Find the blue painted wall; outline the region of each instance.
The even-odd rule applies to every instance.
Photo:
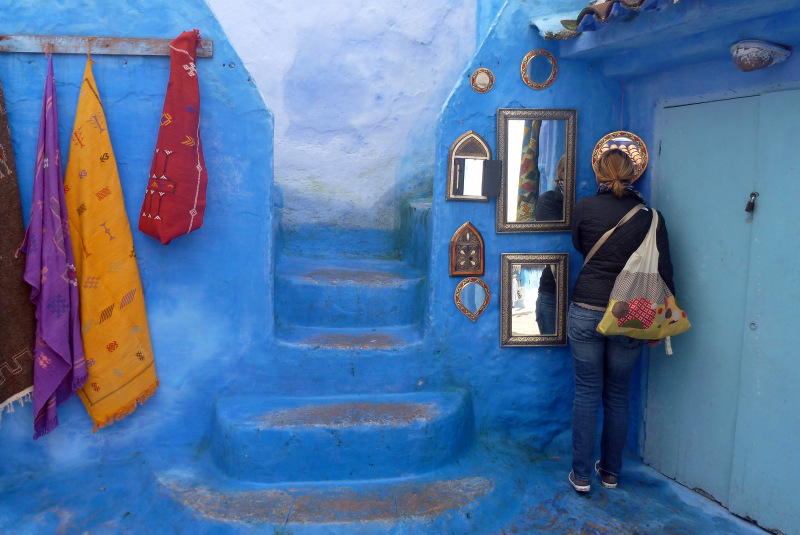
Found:
[[[617,82],[605,80],[596,65],[589,61],[562,60],[559,64],[559,75],[552,87],[536,92],[524,84],[520,75],[520,62],[530,50],[541,48],[556,52],[559,45],[542,39],[529,22],[535,10],[530,4],[509,2],[500,14],[487,39],[468,65],[445,105],[437,123],[437,151],[433,201],[433,247],[430,272],[431,302],[431,332],[444,333],[436,342],[449,364],[453,381],[472,388],[479,431],[497,432],[536,451],[552,444],[562,448],[568,440],[573,392],[571,356],[566,347],[501,348],[499,344],[500,253],[574,252],[569,233],[499,234],[495,232],[495,202],[445,202],[445,192],[448,152],[452,143],[463,133],[473,129],[488,142],[496,156],[496,112],[498,108],[574,108],[578,110],[577,169],[577,196],[592,194],[596,187],[588,156],[597,139],[614,128],[615,118],[608,103],[621,96],[621,87]],[[486,271],[484,277],[492,292],[490,306],[475,324],[458,312],[453,303],[453,292],[461,278],[448,276],[448,246],[453,233],[466,221],[470,221],[482,234],[485,244]],[[477,94],[469,86],[469,76],[478,66],[493,70],[496,85],[489,93]],[[570,259],[570,283],[574,281],[580,266],[579,258],[574,253]]]
[[[302,241],[321,227],[340,229],[382,229],[385,236],[397,230],[402,199],[431,193],[435,119],[462,66],[475,52],[476,0],[410,0],[402,2],[334,0],[288,3],[284,0],[207,0],[253,76],[268,107],[275,113],[275,184],[283,199],[281,226],[299,234],[287,233],[290,242]]]
[[[215,18],[202,1],[176,0],[166,9],[160,0],[135,0],[128,2],[100,2],[80,0],[56,4],[37,0],[28,2],[3,2],[0,34],[85,35],[173,38],[188,29],[199,28],[203,37],[214,41],[214,58],[197,60],[201,97],[201,133],[209,179],[204,227],[165,246],[135,229],[156,139],[168,76],[169,57],[95,56],[94,73],[108,120],[143,282],[160,386],[154,396],[131,416],[92,435],[92,423],[77,397],[60,408],[60,428],[33,444],[31,404],[3,417],[0,439],[0,473],[42,471],[126,458],[157,443],[168,456],[181,444],[197,443],[211,418],[210,409],[217,392],[236,379],[237,359],[271,338],[273,306],[271,294],[274,223],[272,216],[272,117]],[[0,54],[0,73],[8,109],[26,219],[31,196],[35,151],[46,66],[44,54]],[[67,155],[85,56],[57,54],[54,59],[62,154]]]

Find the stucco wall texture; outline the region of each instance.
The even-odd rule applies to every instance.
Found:
[[[347,228],[397,229],[399,198],[430,194],[435,121],[441,105],[475,48],[476,0],[457,1],[447,0],[385,2],[380,0],[353,2],[345,0],[300,2],[225,0],[207,1],[243,61],[275,119],[275,184],[283,200],[282,226],[317,225]]]

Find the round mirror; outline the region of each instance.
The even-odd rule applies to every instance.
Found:
[[[524,82],[533,89],[538,90],[544,89],[550,86],[556,78],[558,71],[557,61],[553,55],[546,50],[538,49],[528,53],[523,60],[521,66],[521,75]]]
[[[616,131],[608,134],[599,140],[596,145],[592,154],[592,165],[594,170],[597,170],[597,162],[602,154],[608,150],[615,148],[619,149],[628,154],[635,166],[635,172],[632,182],[638,179],[645,172],[648,162],[648,153],[646,145],[641,138],[630,132],[624,131]]]
[[[490,292],[487,284],[482,279],[475,277],[469,277],[462,280],[457,287],[454,296],[454,300],[456,305],[459,310],[474,322],[475,322],[489,304]]]
[[[478,68],[471,74],[471,86],[473,90],[479,93],[485,93],[492,89],[494,82],[494,77],[491,70],[484,68]]]

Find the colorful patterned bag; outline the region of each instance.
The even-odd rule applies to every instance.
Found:
[[[684,332],[690,328],[690,323],[685,312],[679,307],[673,295],[658,272],[659,253],[657,248],[656,233],[659,218],[657,211],[652,210],[653,215],[649,231],[639,248],[631,255],[623,269],[617,277],[609,299],[609,303],[597,331],[605,335],[622,335],[638,339],[656,340],[670,337]],[[668,342],[667,352],[671,353]]]

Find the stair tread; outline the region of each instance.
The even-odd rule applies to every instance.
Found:
[[[238,394],[222,396],[217,400],[218,417],[240,422],[240,426],[251,425],[259,428],[272,427],[280,428],[305,426],[330,428],[364,426],[424,426],[440,415],[457,409],[462,402],[465,392],[459,390],[445,391],[401,393],[295,397],[273,397],[266,394]]]
[[[421,326],[416,324],[390,326],[379,328],[328,328],[316,326],[290,325],[282,325],[277,328],[277,336],[279,343],[288,345],[307,346],[315,348],[332,349],[389,349],[403,347],[420,343],[423,335]]]
[[[359,258],[315,258],[282,256],[279,260],[276,267],[276,276],[288,278],[307,279],[319,284],[362,284],[376,286],[393,284],[399,281],[415,281],[424,278],[425,274],[402,260]]]
[[[174,469],[157,476],[160,485],[173,499],[209,518],[217,520],[238,521],[255,524],[308,525],[377,522],[416,519],[426,522],[453,509],[476,507],[479,500],[496,492],[496,474],[461,470],[445,470],[438,473],[408,478],[350,482],[285,483],[269,485],[246,483],[192,471]]]

